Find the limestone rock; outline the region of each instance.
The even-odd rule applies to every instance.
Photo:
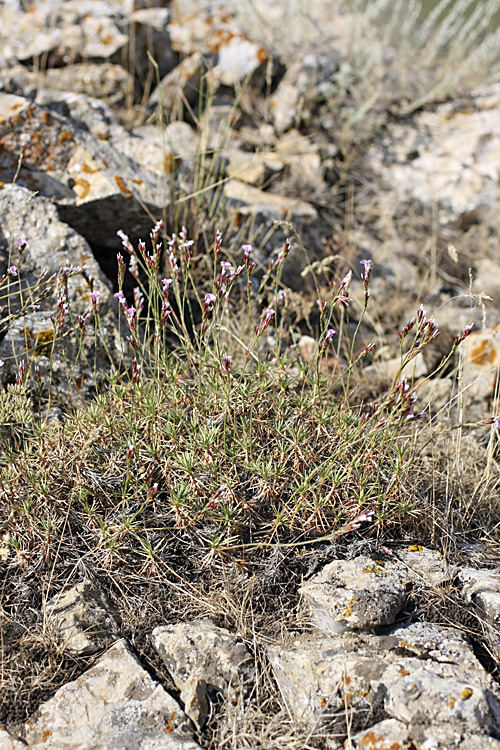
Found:
[[[363,629],[392,624],[405,603],[407,588],[412,584],[439,586],[453,576],[439,552],[424,548],[420,545],[412,545],[397,551],[393,558],[384,560],[363,556],[347,561],[333,561],[300,588],[301,594],[311,608],[312,622],[319,629],[326,632],[343,632],[350,629]]]
[[[383,646],[384,640],[369,636],[346,633],[342,635],[318,636],[304,635],[297,638],[289,645],[276,644],[267,648],[274,675],[288,709],[299,723],[318,724],[330,723],[341,724],[345,717],[346,703],[350,709],[362,713],[365,718],[382,707],[383,693],[380,688],[381,679],[390,657]],[[393,640],[394,647],[398,641]]]
[[[403,663],[399,671],[407,672],[388,684],[384,705],[388,714],[410,726],[424,724],[431,727],[444,724],[451,724],[462,733],[466,731],[479,734],[492,734],[499,725],[500,719],[500,702],[493,694],[470,682],[467,674],[454,674],[453,670],[426,664],[416,669],[408,669],[409,665]],[[383,679],[387,680],[395,673],[394,664],[392,670],[388,670]]]
[[[24,750],[28,747],[24,741],[18,738],[14,737],[8,732],[4,729],[0,729],[0,750]]]
[[[442,221],[493,206],[498,202],[499,190],[497,177],[500,166],[499,88],[498,84],[487,93],[475,93],[466,107],[457,108],[453,102],[440,105],[433,111],[423,111],[413,117],[411,127],[400,124],[390,125],[380,144],[369,150],[369,162],[378,178],[383,179],[390,188],[398,193],[398,200],[420,201],[425,204],[439,204]]]
[[[91,291],[87,279],[93,279],[94,291],[99,292],[99,299],[102,333],[107,336],[106,345],[109,351],[120,352],[116,315],[111,308],[111,284],[101,270],[87,242],[73,229],[59,220],[57,209],[47,198],[33,195],[29,190],[17,185],[4,185],[0,192],[0,273],[13,263],[18,266],[18,276],[25,291],[32,289],[45,269],[47,279],[66,267],[76,269],[67,279],[67,293],[62,301],[68,305],[73,316],[85,316],[87,332],[83,340],[84,353],[92,362],[96,354],[98,370],[104,375],[110,366],[109,359],[99,340],[92,334],[93,322]],[[60,301],[61,288],[56,288],[58,281],[54,278],[49,296],[40,302],[40,308],[14,320],[8,327],[0,343],[0,358],[6,362],[0,374],[5,380],[16,375],[20,360],[27,357],[29,365],[38,367],[43,388],[48,388],[50,382],[58,386],[59,393],[67,395],[70,390],[84,396],[95,386],[95,381],[84,358],[77,361],[81,343],[79,332],[75,331],[67,314],[64,326],[65,336],[52,351],[54,339],[57,335],[52,319],[56,316]],[[8,291],[11,309],[15,310],[22,307],[18,284],[10,284]],[[26,248],[20,258],[18,251],[17,239],[26,241]],[[67,360],[75,364],[69,381]],[[84,267],[87,278],[79,270]]]
[[[498,375],[500,364],[500,323],[484,330],[473,332],[462,344],[464,361],[463,384],[469,397],[481,399],[492,397],[498,381]]]
[[[457,575],[462,587],[462,594],[467,602],[473,606],[475,612],[483,622],[485,635],[493,656],[500,666],[500,575],[499,571],[479,570],[472,568],[462,568]]]
[[[471,646],[460,631],[449,627],[444,627],[432,623],[416,622],[409,625],[399,626],[390,630],[389,635],[398,639],[398,648],[410,652],[422,660],[432,660],[439,663],[450,663],[470,672],[477,672],[476,681],[484,687],[489,687],[491,683],[480,663],[477,659]]]
[[[91,654],[103,649],[117,640],[119,629],[119,617],[118,612],[106,595],[88,581],[84,581],[68,590],[61,592],[47,602],[45,611],[49,624],[53,625],[56,636],[65,650],[75,654],[84,655]]]
[[[0,93],[0,177],[4,183],[11,182],[18,171],[17,183],[58,203],[60,217],[91,241],[101,245],[121,246],[115,232],[124,225],[132,236],[148,236],[152,219],[144,212],[143,204],[154,214],[169,203],[169,190],[164,181],[116,151],[109,143],[95,139],[70,120],[36,105],[21,97]],[[18,172],[19,155],[23,152],[22,164]]]
[[[341,632],[348,629],[360,629],[392,624],[406,601],[405,581],[398,570],[382,561],[376,561],[366,556],[361,556],[352,561],[335,561],[325,566],[321,572],[301,586],[300,591],[305,600],[311,606],[313,623],[322,631]]]
[[[242,690],[254,676],[254,669],[249,652],[241,641],[225,629],[216,627],[208,620],[202,620],[194,623],[179,623],[178,625],[158,627],[152,632],[152,642],[171,674],[185,704],[186,712],[198,727],[202,727],[207,718],[209,707],[207,697],[215,703],[219,696],[229,697]]]
[[[316,209],[310,204],[300,199],[281,196],[249,186],[239,180],[231,179],[225,185],[225,197],[235,203],[240,214],[244,216],[250,215],[252,216],[260,214],[268,217],[275,218],[285,217],[289,219],[293,217],[298,218],[313,219],[317,217]]]
[[[176,702],[141,666],[124,641],[118,641],[89,670],[76,680],[65,685],[46,703],[42,704],[31,721],[26,723],[26,739],[30,747],[39,750],[50,747],[60,750],[88,750],[92,748],[128,748],[132,750],[199,750],[199,746],[193,739],[189,721]]]
[[[184,100],[192,106],[198,102],[201,78],[204,68],[203,59],[200,52],[195,52],[186,57],[165,76],[161,80],[159,85],[154,89],[148,100],[148,106],[153,108],[160,104],[164,114],[172,123],[184,111]]]
[[[447,725],[428,727],[417,727],[411,731],[406,724],[395,719],[386,719],[354,735],[352,739],[352,750],[393,750],[397,748],[416,747],[415,742],[419,742],[418,747],[433,750],[500,750],[500,741],[488,736],[460,732],[457,728]]]
[[[500,706],[498,692],[491,678],[481,666],[464,637],[456,630],[435,625],[415,623],[392,631],[388,635],[378,636],[351,632],[340,635],[302,635],[289,644],[275,644],[267,648],[275,677],[289,710],[299,723],[342,726],[347,708],[352,716],[354,733],[361,724],[366,729],[382,711],[392,719],[390,724],[372,727],[374,734],[367,732],[361,735],[373,739],[374,735],[384,742],[397,735],[405,736],[404,729],[409,730],[410,739],[431,734],[436,726],[445,733],[456,732],[461,736],[471,734],[496,736]]]

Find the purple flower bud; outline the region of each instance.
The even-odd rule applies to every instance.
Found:
[[[367,259],[369,260],[361,260],[360,262],[364,267],[364,273],[362,276],[362,280],[363,280],[365,284],[365,286],[368,281],[373,267],[373,263],[372,260]]]
[[[454,344],[458,345],[466,338],[471,334],[474,329],[474,325],[473,323],[471,324],[466,326],[463,332],[454,337]]]
[[[17,277],[17,268],[14,264],[7,269],[7,275],[13,277]]]
[[[96,313],[100,312],[99,311],[99,303],[98,301],[100,296],[100,292],[98,290],[94,290],[90,292],[90,296],[92,303],[93,308]]]
[[[231,356],[226,353],[222,353],[222,360],[223,364],[228,376],[230,376],[231,364]]]
[[[265,308],[265,316],[259,323],[255,330],[255,334],[258,336],[268,327],[271,321],[275,317],[275,313],[274,309],[270,308]]]

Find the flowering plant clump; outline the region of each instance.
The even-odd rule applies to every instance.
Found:
[[[356,344],[370,299],[372,260],[364,259],[356,282],[362,289],[361,302],[351,295],[356,269],[346,272],[325,299],[317,299],[319,327],[310,359],[296,360],[300,332],[294,326],[290,305],[291,293],[282,283],[282,269],[292,247],[288,240],[264,268],[258,269],[252,245],[244,243],[238,263],[224,251],[222,233],[215,233],[211,280],[195,280],[196,247],[184,228],[165,238],[162,222],[156,223],[147,242],[139,241],[136,247],[121,230],[122,251],[117,256],[117,290],[114,295],[120,323],[121,361],[112,363],[108,389],[99,393],[95,402],[67,424],[72,435],[87,435],[98,429],[100,438],[114,455],[114,478],[99,486],[95,470],[83,466],[68,492],[89,498],[89,493],[102,503],[104,484],[119,543],[149,551],[143,570],[155,576],[162,553],[151,545],[153,521],[162,524],[162,535],[193,535],[202,564],[234,558],[245,561],[270,546],[305,546],[356,532],[377,533],[414,509],[405,478],[412,466],[412,427],[426,418],[425,409],[418,409],[416,386],[403,374],[408,364],[439,337],[438,327],[421,306],[399,332],[400,366],[388,391],[369,403],[358,401],[350,379],[376,347],[373,343]],[[53,276],[56,307],[52,320],[54,339],[65,335],[71,324],[83,340],[90,319],[97,338],[105,341],[102,292],[84,268],[65,267]],[[80,272],[88,285],[89,308],[73,317],[68,299],[68,279]],[[441,372],[472,328],[457,335],[435,371]],[[29,368],[21,359],[15,375],[16,388],[27,388]],[[0,283],[17,283],[18,268],[10,267]],[[44,389],[38,366],[32,375],[38,394]],[[133,289],[126,288],[127,270],[134,281]],[[499,417],[483,421],[500,428]],[[348,314],[357,314],[356,324],[350,324]],[[101,518],[102,528],[112,522]],[[113,554],[106,564],[114,566]]]

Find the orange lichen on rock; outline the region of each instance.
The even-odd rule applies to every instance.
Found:
[[[76,190],[78,196],[80,200],[84,200],[88,195],[90,191],[90,183],[86,180],[82,178],[76,179],[74,184],[75,188],[80,188],[82,191]]]
[[[471,360],[477,365],[483,365],[492,364],[496,360],[497,354],[496,350],[493,345],[492,340],[483,340],[475,346],[471,348]]]
[[[115,182],[122,193],[132,198],[133,194],[128,188],[127,188],[124,181],[122,177],[118,176],[115,176]]]

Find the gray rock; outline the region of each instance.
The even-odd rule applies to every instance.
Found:
[[[39,750],[49,747],[59,750],[97,750],[103,748],[110,750],[199,750],[199,746],[192,738],[192,732],[189,721],[176,702],[141,666],[124,641],[118,641],[89,670],[76,680],[65,685],[46,703],[42,704],[30,722],[26,723],[26,739],[30,747]]]
[[[492,734],[500,725],[500,702],[493,694],[470,681],[467,674],[440,667],[446,665],[427,664],[415,669],[410,668],[414,665],[403,662],[397,671],[408,672],[397,679],[390,680],[396,675],[394,665],[384,674],[387,690],[384,705],[388,714],[410,726],[415,725],[433,726],[443,724],[450,724],[461,732],[467,731],[478,734]]]
[[[497,176],[500,163],[500,144],[498,84],[486,92],[476,93],[468,104],[467,109],[457,108],[453,102],[442,104],[433,111],[423,111],[414,116],[410,125],[398,124],[389,126],[381,142],[368,152],[369,167],[373,169],[377,179],[382,179],[398,196],[396,204],[406,200],[439,205],[439,216],[443,222],[461,215],[497,205],[499,194]]]
[[[365,556],[360,556],[354,560],[346,561],[335,561],[326,566],[322,571],[304,584],[300,589],[302,596],[310,606],[314,625],[322,631],[331,632],[342,632],[348,629],[360,629],[392,624],[406,601],[406,582],[397,566]]]
[[[70,274],[67,283],[67,302],[73,316],[85,315],[87,330],[84,339],[84,353],[93,361],[93,353],[97,352],[97,367],[103,374],[109,369],[110,363],[104,348],[93,334],[93,315],[89,283],[78,269],[84,268],[88,279],[93,279],[94,289],[100,293],[99,302],[102,327],[101,331],[106,337],[106,346],[111,353],[118,354],[120,347],[116,315],[111,308],[111,284],[103,274],[86,241],[74,230],[59,220],[56,207],[46,198],[33,195],[28,189],[15,185],[5,185],[0,192],[0,272],[4,273],[8,265],[18,265],[18,274],[25,298],[29,297],[28,290],[33,288],[45,268],[47,279],[68,265],[75,270],[75,275]],[[85,361],[77,361],[80,344],[79,334],[75,331],[67,313],[63,326],[64,338],[53,350],[54,341],[58,334],[51,319],[57,314],[61,289],[57,289],[58,280],[54,279],[49,286],[53,291],[40,304],[40,309],[29,313],[12,321],[0,343],[0,358],[6,362],[1,374],[3,378],[16,375],[20,360],[27,358],[32,366],[37,365],[45,388],[52,382],[65,394],[78,383],[83,397],[96,383]],[[9,298],[12,311],[22,307],[17,283],[9,286]],[[68,369],[64,356],[75,365],[72,371],[73,383],[68,382]],[[26,248],[20,258],[17,249],[17,239],[26,241]]]
[[[0,729],[0,750],[24,750],[28,747],[24,741],[11,735],[11,734],[4,729]]]
[[[4,183],[11,182],[17,174],[17,183],[50,199],[58,204],[59,216],[92,242],[106,246],[121,247],[115,232],[124,225],[131,236],[147,236],[152,220],[143,209],[145,205],[153,215],[161,211],[170,201],[169,186],[156,175],[143,169],[136,163],[122,155],[107,142],[93,138],[89,133],[77,127],[73,121],[36,105],[23,98],[0,93],[0,176]],[[22,165],[18,171],[19,155],[22,151],[23,155]]]
[[[435,587],[449,580],[452,575],[440,553],[417,545],[411,545],[407,548],[399,549],[392,559],[378,559],[362,556],[349,561],[334,561],[300,588],[300,592],[311,609],[313,624],[321,630],[328,632],[342,632],[349,629],[363,629],[392,624],[405,603],[407,588],[412,584]]]
[[[404,649],[411,652],[421,660],[432,660],[439,663],[450,663],[470,672],[477,672],[477,681],[481,684],[485,679],[484,686],[489,686],[491,682],[486,676],[483,668],[475,656],[472,648],[461,632],[455,629],[424,622],[416,622],[409,625],[401,626],[391,629],[389,635],[398,639],[398,648]]]
[[[489,736],[465,733],[461,731],[456,727],[445,725],[424,728],[420,727],[409,727],[403,722],[393,719],[386,719],[352,736],[352,750],[392,750],[405,748],[418,747],[424,750],[500,750],[500,741]]]
[[[500,573],[496,571],[484,570],[479,570],[472,568],[462,568],[457,575],[462,587],[462,593],[467,603],[473,606],[473,610],[483,624],[484,633],[492,655],[500,666]]]
[[[277,683],[288,708],[298,722],[305,724],[333,724],[340,728],[345,720],[346,710],[353,716],[354,732],[361,722],[364,727],[370,726],[382,710],[396,721],[387,726],[387,739],[395,733],[404,736],[403,727],[421,734],[439,726],[465,734],[495,734],[500,706],[493,681],[477,660],[462,635],[453,629],[426,624],[415,624],[396,629],[386,636],[350,633],[326,636],[304,634],[288,645],[276,644],[267,648]]]
[[[291,198],[263,191],[245,184],[239,180],[231,179],[225,185],[224,191],[226,198],[236,204],[238,212],[244,216],[251,216],[262,215],[269,218],[306,219],[317,219],[317,211],[311,204],[297,198]]]
[[[366,717],[382,707],[384,693],[381,689],[381,680],[389,660],[399,658],[386,649],[397,646],[397,641],[365,635],[359,636],[353,633],[345,633],[344,635],[318,636],[307,634],[299,637],[289,646],[277,644],[266,648],[280,692],[289,710],[300,724],[343,724],[346,707]]]
[[[109,60],[127,45],[128,37],[120,28],[127,12],[118,3],[96,2],[89,0],[70,0],[62,4],[45,0],[26,12],[14,12],[4,15],[2,33],[4,48],[3,56],[10,62],[17,61],[27,61],[34,57],[44,55],[50,67],[67,64],[76,59],[96,60]]]
[[[242,691],[254,677],[254,665],[250,654],[242,641],[225,629],[216,627],[208,619],[193,623],[182,623],[172,626],[156,627],[152,634],[152,642],[171,674],[185,704],[186,712],[198,727],[202,727],[208,718],[209,705],[207,696],[214,700],[219,694],[229,698]]]
[[[203,59],[200,52],[196,52],[186,57],[165,76],[149,97],[148,106],[154,108],[159,104],[165,117],[172,121],[177,120],[184,110],[185,100],[192,106],[198,102],[201,78],[204,68]]]
[[[82,655],[93,654],[111,645],[118,638],[120,618],[118,612],[106,595],[89,582],[85,581],[65,591],[61,592],[47,602],[45,609],[48,624],[54,628],[55,635],[63,648],[72,653]]]

